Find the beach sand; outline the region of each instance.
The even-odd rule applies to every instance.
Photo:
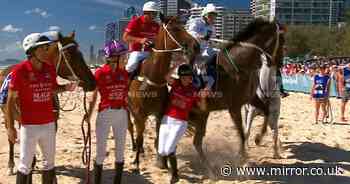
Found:
[[[273,159],[272,139],[271,130],[266,136],[261,146],[255,146],[253,138],[261,127],[262,121],[261,117],[256,118],[249,142],[249,157],[245,165],[269,168],[286,168],[299,167],[311,169],[321,167],[325,168],[336,166],[342,169],[342,174],[338,176],[295,176],[287,176],[282,173],[277,176],[266,175],[262,176],[247,176],[236,176],[228,177],[220,176],[216,183],[220,184],[242,183],[246,184],[257,183],[282,183],[311,184],[350,183],[350,161],[349,124],[339,122],[339,109],[340,101],[336,99],[331,99],[336,123],[332,125],[328,124],[314,124],[313,115],[313,105],[308,95],[293,93],[283,100],[279,125],[280,138],[282,142],[282,153],[283,159]],[[67,103],[64,108],[69,109],[74,101],[80,106],[73,112],[62,112],[57,135],[57,149],[56,160],[58,179],[59,184],[69,184],[84,183],[85,168],[81,160],[81,155],[83,143],[80,123],[83,115],[82,102],[82,93],[66,94],[61,97],[61,102]],[[236,131],[227,111],[218,111],[210,114],[207,131],[204,143],[204,149],[211,163],[217,170],[218,175],[220,175],[220,168],[228,164],[232,164],[233,169],[243,165],[236,165],[238,159],[237,154],[239,143]],[[155,124],[151,117],[147,124],[145,135],[145,154],[141,156],[141,173],[134,173],[132,162],[135,154],[131,151],[130,137],[128,133],[125,156],[126,162],[123,183],[138,184],[145,184],[152,183],[159,184],[168,183],[169,177],[167,171],[158,169],[154,166],[156,153],[153,147],[155,136]],[[209,179],[205,169],[199,162],[197,154],[192,145],[192,140],[191,136],[185,136],[178,146],[178,151],[180,183],[215,183]],[[5,129],[3,125],[0,130],[0,183],[7,184],[15,184],[15,176],[6,176],[8,153]],[[114,150],[111,133],[108,144],[108,156],[105,161],[103,179],[104,184],[112,183],[113,175]],[[96,112],[92,119],[92,128],[93,158],[95,154],[95,137],[94,133]],[[41,175],[35,170],[34,175],[34,183],[41,183]],[[18,158],[18,145],[16,145],[16,161]]]

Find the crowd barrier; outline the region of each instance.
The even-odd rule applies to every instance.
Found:
[[[290,75],[292,76],[284,75],[282,73],[282,77],[283,85],[284,89],[288,91],[299,92],[310,94],[310,92],[312,85],[313,82],[311,77],[306,75],[300,74]],[[338,93],[336,89],[336,84],[335,80],[331,79],[330,90],[330,96],[334,97],[338,96]]]

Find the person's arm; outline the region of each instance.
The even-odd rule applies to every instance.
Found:
[[[188,22],[188,27],[187,32],[192,35],[192,36],[198,40],[202,40],[206,36],[205,33],[200,31],[201,29],[201,24],[197,21],[199,20],[193,19],[195,20],[190,20],[189,24]]]
[[[202,91],[199,91],[198,96],[199,96],[199,100],[197,101],[197,105],[201,111],[206,111],[207,109],[207,101],[206,99],[208,95],[208,91],[204,90],[200,90]]]
[[[8,136],[9,140],[13,143],[15,143],[17,138],[17,134],[16,130],[14,126],[15,116],[14,118],[15,111],[15,107],[18,96],[18,92],[10,89],[9,88],[8,95],[6,110],[7,111],[6,116],[6,125],[8,132]]]
[[[123,36],[123,40],[129,44],[135,43],[139,43],[144,44],[149,40],[146,38],[144,38],[133,36],[128,32],[124,32]]]
[[[312,85],[310,93],[310,99],[312,99],[315,87],[314,76],[312,79]]]

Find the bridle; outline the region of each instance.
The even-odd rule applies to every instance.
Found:
[[[73,77],[72,81],[79,81],[79,79],[73,69],[65,54],[65,50],[71,47],[73,47],[77,45],[74,43],[70,43],[64,46],[63,46],[61,42],[58,42],[58,47],[59,55],[58,62],[56,66],[56,72],[57,74],[60,68],[62,60],[65,63]]]
[[[165,43],[164,49],[160,49],[152,48],[153,52],[159,53],[176,52],[185,52],[187,51],[184,46],[181,45],[174,37],[170,32],[168,29],[168,26],[171,21],[170,21],[166,24],[162,24],[163,29],[164,29],[166,34],[164,35],[168,35],[168,37],[179,47],[175,49],[166,49],[167,47],[167,36],[164,36],[164,45]]]
[[[272,51],[272,55],[265,51],[267,47],[271,45],[274,39],[274,37],[272,37],[266,42],[266,46],[265,49],[263,49],[255,44],[248,42],[239,42],[240,45],[244,47],[248,47],[257,49],[258,50],[262,53],[272,61],[274,62],[276,59],[277,53],[280,46],[280,35],[284,32],[280,31],[280,27],[276,22],[276,40],[273,52]]]
[[[271,37],[266,43],[266,47],[264,49],[253,43],[247,42],[238,42],[238,45],[245,47],[253,48],[261,52],[265,57],[270,59],[273,62],[275,62],[277,58],[277,53],[280,46],[280,35],[283,34],[283,31],[280,31],[280,27],[276,22],[276,40],[273,52],[272,51],[272,55],[267,52],[266,49],[268,47],[271,45],[275,37]],[[239,73],[238,67],[235,63],[228,51],[227,49],[224,49],[224,54],[231,65],[233,65],[233,66],[237,73],[238,71]]]
[[[171,21],[170,21],[166,24],[162,24],[163,29],[165,30],[164,43],[164,49],[160,49],[152,48],[153,52],[158,53],[168,53],[177,52],[181,52],[185,53],[185,54],[189,52],[189,50],[178,42],[168,29],[168,26]],[[138,80],[142,82],[144,81],[149,85],[157,87],[163,87],[167,85],[167,82],[165,82],[161,84],[154,82],[145,76],[138,76],[137,79]],[[167,37],[168,37],[176,44],[178,48],[174,49],[167,49]]]

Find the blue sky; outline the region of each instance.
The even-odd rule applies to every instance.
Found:
[[[123,10],[130,6],[134,6],[139,9],[145,0],[1,0],[0,7],[1,14],[0,19],[0,60],[7,58],[23,59],[24,57],[21,46],[21,42],[26,35],[32,32],[43,32],[52,29],[59,29],[65,34],[76,29],[77,40],[86,58],[88,57],[87,50],[92,43],[95,47],[99,47],[103,44],[104,36],[103,27],[108,22],[116,20],[123,15]],[[227,5],[231,7],[248,8],[249,0],[215,0],[213,1]],[[208,0],[196,0],[204,3]]]

